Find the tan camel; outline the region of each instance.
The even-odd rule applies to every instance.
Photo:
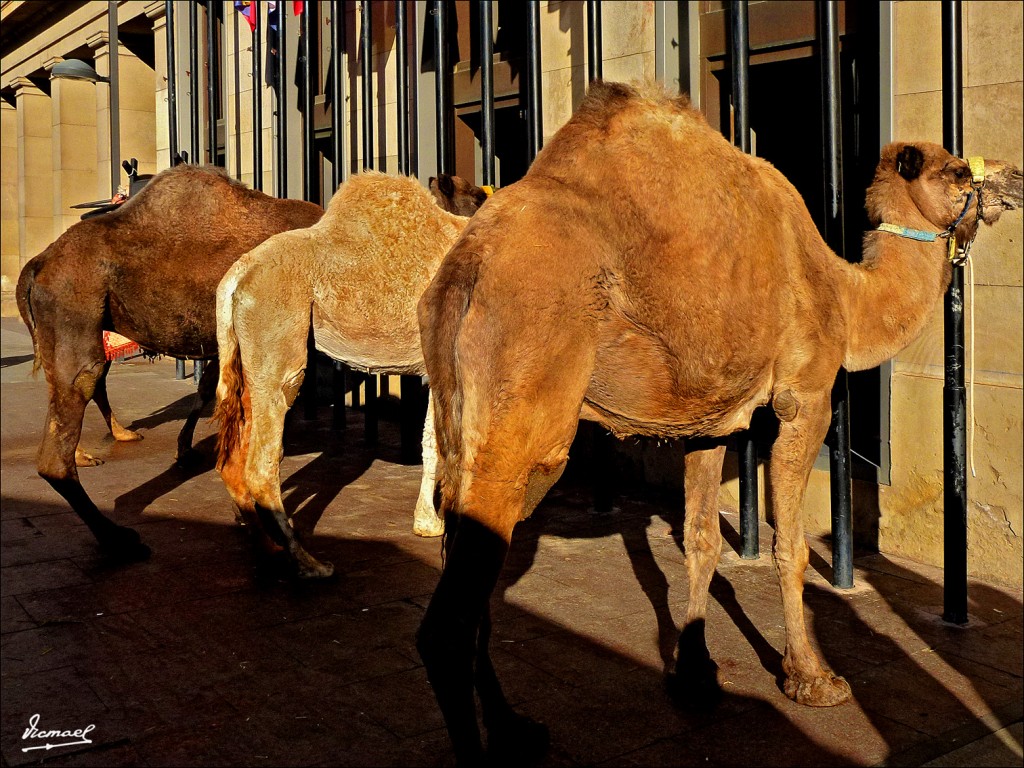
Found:
[[[440,175],[426,190],[414,179],[367,171],[348,180],[333,197],[322,219],[315,226],[273,237],[242,257],[226,274],[217,291],[218,341],[221,359],[216,417],[221,420],[218,468],[244,520],[289,554],[300,577],[329,577],[334,567],[311,556],[297,539],[282,505],[279,470],[285,415],[294,400],[304,376],[307,340],[311,319],[317,349],[355,369],[372,373],[421,375],[424,371],[416,313],[417,302],[445,254],[487,195],[484,190],[454,176]],[[438,533],[439,520],[432,504],[434,455],[433,420],[429,411],[424,431],[424,493],[417,505],[417,529],[421,534]]]
[[[988,162],[979,207],[968,164],[933,144],[894,144],[885,148],[866,202],[872,221],[931,232],[932,243],[877,230],[866,234],[864,262],[851,265],[828,250],[796,190],[769,163],[736,150],[680,97],[618,84],[598,84],[536,159],[526,177],[491,197],[451,250],[418,305],[424,354],[435,400],[442,507],[448,526],[446,566],[419,630],[418,645],[460,762],[478,759],[481,748],[472,689],[476,682],[490,744],[540,747],[543,729],[511,713],[487,658],[488,606],[515,524],[529,515],[565,467],[579,418],[594,420],[618,435],[701,438],[687,444],[685,542],[690,599],[672,684],[679,690],[714,690],[714,670],[703,634],[709,585],[722,547],[718,499],[726,436],[748,426],[753,409],[770,403],[781,422],[769,465],[775,528],[773,550],[785,615],[784,693],[809,706],[838,705],[851,695],[847,682],[824,667],[810,645],[803,616],[802,579],[809,556],[800,512],[804,489],[830,420],[830,391],[840,365],[854,371],[876,365],[906,346],[920,331],[951,279],[945,234],[963,213],[955,234],[959,243],[971,242],[981,220],[992,224],[1003,209],[1021,205],[1021,171]]]
[[[216,356],[215,289],[230,264],[242,254],[275,233],[316,223],[324,211],[311,203],[273,198],[231,179],[222,169],[180,165],[157,174],[141,191],[110,212],[76,223],[22,268],[16,294],[19,310],[32,335],[36,369],[42,367],[49,387],[49,409],[37,460],[38,472],[71,505],[110,556],[126,560],[146,558],[150,551],[134,530],[113,523],[98,510],[81,485],[76,467],[100,463],[78,448],[84,411],[90,399],[96,402],[116,440],[138,440],[142,436],[121,426],[111,412],[104,381],[110,366],[104,355],[102,331],[107,329],[125,335],[149,352],[198,359]],[[202,403],[212,399],[217,366],[211,364],[200,382],[197,401],[178,437],[178,461],[186,461]]]

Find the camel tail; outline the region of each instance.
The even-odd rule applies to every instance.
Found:
[[[220,424],[217,445],[217,469],[221,470],[229,458],[239,447],[245,416],[243,404],[245,385],[238,340],[234,327],[234,295],[240,275],[236,265],[229,270],[218,287],[216,301],[218,352],[220,359],[220,369],[217,390],[217,404],[213,417]]]
[[[478,254],[452,250],[419,303],[419,317],[425,362],[435,403],[434,414],[439,463],[438,477],[441,488],[440,514],[455,507],[460,483],[459,471],[463,450],[462,433],[463,387],[457,368],[457,341],[463,320],[467,312],[482,260]]]
[[[34,358],[32,372],[33,377],[41,366],[41,357],[36,335],[36,327],[34,313],[32,307],[32,295],[35,288],[37,271],[41,264],[38,257],[29,261],[21,271],[16,288],[16,302],[21,316],[29,330],[32,341]]]

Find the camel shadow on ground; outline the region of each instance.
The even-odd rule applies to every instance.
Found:
[[[25,355],[18,355],[0,358],[0,369],[11,367],[22,364],[22,363],[31,362],[34,358],[34,354],[29,354]]]
[[[898,764],[920,764],[1021,720],[1021,702],[1008,695],[1022,674],[1020,617],[1024,610],[1019,600],[984,584],[972,584],[972,623],[965,629],[941,621],[942,584],[869,551],[857,551],[859,594],[831,588],[832,565],[812,549],[805,598],[809,626],[827,664],[850,681],[856,700]],[[679,608],[679,598],[669,601],[669,587],[685,589],[685,569],[678,568],[683,583],[671,584],[662,567],[666,555],[682,561],[685,491],[620,486],[612,512],[595,512],[592,469],[586,466],[567,473],[529,519],[518,526],[497,592],[503,597],[532,569],[544,538],[620,538],[634,575],[656,618],[658,650],[666,673],[673,669],[679,628],[672,616],[672,606]],[[757,608],[755,618],[740,604],[733,582],[719,570],[711,582],[710,595],[750,645],[764,670],[773,675],[780,697],[784,680],[780,639],[773,643],[763,632],[765,610]],[[740,534],[727,517],[720,517],[726,553],[738,558],[741,547]],[[762,554],[759,564],[740,563],[740,567],[758,568],[757,577],[777,584],[769,555]],[[871,597],[870,587],[890,612],[880,618],[875,608],[865,608],[863,618],[856,608]],[[907,748],[907,728],[935,734],[928,744]],[[1013,760],[1019,753],[1003,739],[995,759]],[[715,658],[715,628],[708,626],[708,638]],[[987,709],[996,714],[983,724],[978,711]],[[988,611],[986,616],[975,618],[974,611]],[[660,538],[656,527],[666,526]]]
[[[282,492],[285,508],[300,536],[312,540],[316,525],[340,492],[364,473],[376,458],[390,458],[398,449],[388,444],[380,444],[370,453],[361,444],[362,418],[349,413],[349,429],[337,430],[330,427],[330,414],[323,410],[316,421],[305,421],[300,409],[293,408],[286,419],[282,466]],[[182,466],[172,460],[164,470],[114,499],[114,514],[123,525],[134,526],[157,500],[169,496],[189,482],[210,472],[215,473],[217,434],[211,434],[194,444],[193,451],[198,458]],[[171,422],[191,398],[183,398],[174,404],[136,422],[132,426],[140,426],[166,414]],[[288,460],[293,457],[302,457],[316,452],[316,457],[296,468]],[[235,510],[225,489],[216,482],[216,490],[223,493],[225,510]],[[266,559],[269,574],[274,576],[282,565]]]

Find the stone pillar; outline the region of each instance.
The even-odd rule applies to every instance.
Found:
[[[97,199],[94,194],[97,187],[95,85],[87,81],[59,78],[51,81],[52,187],[52,212],[57,235],[80,220],[81,211],[71,209],[72,205]],[[57,57],[45,62],[44,67],[48,72],[63,59]]]
[[[15,107],[7,102],[0,100],[0,283],[2,287],[2,316],[14,316],[18,314],[14,300],[14,291],[20,270],[19,247],[19,191],[18,134],[17,115]]]
[[[51,116],[50,99],[27,78],[16,78],[12,83],[16,100],[19,268],[53,241],[56,237],[51,200],[53,189],[52,175]]]
[[[156,0],[145,5],[146,16],[151,19],[154,38],[155,69],[154,73],[155,93],[154,110],[156,169],[160,171],[170,167],[169,142],[169,120],[167,64],[167,43],[166,8],[163,0]]]
[[[139,162],[139,173],[156,173],[155,71],[131,53],[124,45],[120,45],[118,63],[118,96],[120,132],[120,161],[135,157]],[[106,174],[98,173],[99,196],[111,196],[115,190],[110,190],[110,86],[106,83],[97,83],[96,98],[97,152],[97,167],[107,169]],[[95,69],[101,75],[109,78],[109,38],[106,30],[92,35],[86,42],[94,51]],[[127,180],[122,174],[119,184],[125,184]]]

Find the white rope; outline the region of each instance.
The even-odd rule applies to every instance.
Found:
[[[970,369],[968,387],[968,459],[972,477],[977,477],[974,459],[975,408],[974,403],[975,351],[974,280],[974,271],[972,262],[969,258],[966,264],[969,289],[970,321]]]

